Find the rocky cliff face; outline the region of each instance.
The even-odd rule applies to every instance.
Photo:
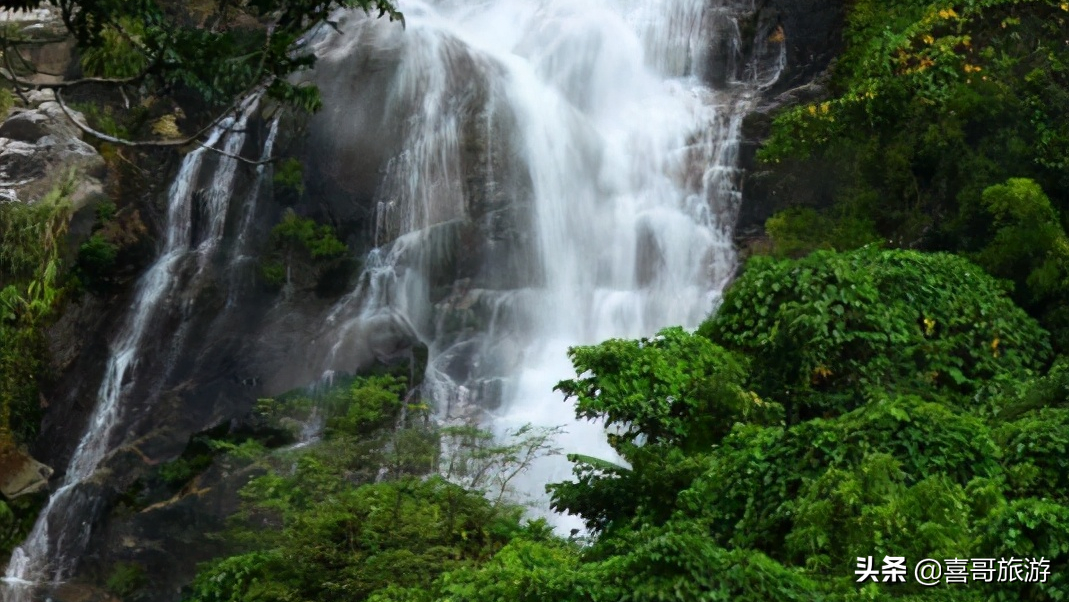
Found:
[[[204,264],[194,286],[178,290],[158,316],[136,371],[154,378],[134,378],[126,395],[135,401],[118,450],[106,458],[90,490],[105,510],[95,527],[96,536],[84,560],[82,576],[99,577],[118,561],[145,565],[157,587],[150,599],[172,601],[198,562],[212,555],[202,536],[233,509],[242,479],[217,466],[173,499],[134,511],[120,502],[138,478],[183,452],[192,434],[212,428],[239,428],[255,400],[317,381],[325,366],[346,370],[409,355],[419,328],[448,326],[457,333],[476,328],[496,309],[496,291],[506,290],[535,270],[528,260],[530,181],[519,173],[509,114],[489,101],[497,92],[472,69],[473,85],[467,96],[444,99],[459,117],[455,172],[431,174],[457,189],[440,188],[442,214],[415,218],[399,206],[405,194],[405,119],[391,113],[387,97],[400,57],[396,41],[385,38],[371,41],[361,50],[322,58],[313,77],[328,97],[349,97],[346,105],[330,104],[307,124],[284,123],[276,148],[305,164],[305,192],[297,200],[278,193],[252,166],[238,166],[234,190],[257,191],[228,212],[223,246]],[[427,219],[427,238],[407,261],[438,275],[429,285],[433,310],[420,325],[383,315],[375,327],[351,333],[344,345],[330,345],[330,330],[340,327],[335,315],[346,299],[305,290],[286,294],[265,288],[258,279],[258,255],[264,251],[269,232],[288,207],[330,225],[361,255],[412,228],[406,219]],[[744,48],[709,47],[703,74],[714,85],[740,75],[752,57],[785,50],[785,67],[776,83],[765,90],[760,114],[810,93],[837,50],[843,2],[815,0],[758,0],[752,9],[730,15],[732,23],[746,29]],[[105,296],[89,295],[72,305],[52,331],[59,378],[47,395],[50,405],[37,455],[53,466],[65,467],[96,399],[110,345],[133,299],[129,289]],[[56,117],[46,98],[34,111],[2,125],[12,136],[11,172],[56,177],[58,166],[84,160],[76,136],[39,137],[40,124]],[[743,184],[742,228],[763,222],[769,202],[756,180],[748,177]],[[268,114],[252,121],[241,153],[257,159],[269,134]],[[742,164],[749,165],[763,131],[759,116],[743,149]],[[19,163],[21,144],[47,148],[46,160]],[[148,215],[165,215],[165,195],[158,194],[144,205]],[[212,169],[193,185],[206,193],[211,190]],[[453,67],[461,71],[472,57],[453,51]],[[375,285],[354,280],[338,285],[344,291]],[[194,232],[204,228],[193,211]],[[454,370],[467,370],[460,354]],[[83,171],[92,174],[90,158]]]
[[[15,108],[0,125],[0,203],[35,203],[53,191],[62,189],[68,191],[75,218],[72,229],[74,239],[83,234],[87,211],[102,195],[105,172],[103,159],[94,148],[81,139],[81,133],[69,120],[51,96],[40,92],[30,92],[27,106]],[[0,492],[9,499],[45,489],[53,470],[21,450],[4,449],[0,445]],[[80,114],[72,112],[78,119]]]
[[[77,184],[71,199],[76,212],[103,192],[101,181],[105,175],[103,160],[97,151],[82,139],[81,132],[64,114],[49,92],[29,92],[29,106],[15,109],[0,126],[0,198],[9,202],[34,202],[70,178]],[[72,112],[77,118],[84,119],[78,112]]]
[[[842,31],[847,1],[843,0],[763,0],[758,11],[765,23],[772,23],[781,32],[788,50],[787,68],[777,84],[768,90],[762,103],[744,122],[744,142],[739,163],[746,171],[743,183],[743,201],[735,232],[737,240],[743,241],[763,234],[765,220],[793,200],[820,204],[825,194],[826,184],[809,173],[798,173],[789,181],[775,181],[767,174],[759,170],[754,158],[762,140],[768,136],[774,113],[782,107],[819,100],[826,96],[827,72],[842,47]]]

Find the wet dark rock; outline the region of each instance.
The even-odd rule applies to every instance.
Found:
[[[48,590],[46,599],[55,602],[122,602],[120,598],[102,588],[93,585],[82,583],[65,583]]]
[[[99,536],[103,543],[84,572],[106,575],[108,568],[120,563],[130,563],[142,568],[151,578],[133,599],[177,599],[182,589],[195,574],[197,565],[225,552],[222,541],[205,536],[223,529],[227,517],[237,511],[240,500],[238,492],[252,477],[262,473],[262,469],[235,467],[222,463],[217,463],[205,472],[195,477],[174,495],[144,507],[131,507],[120,502],[104,530]]]
[[[55,127],[50,117],[39,111],[17,112],[0,125],[0,137],[19,142],[34,143],[49,133],[50,126]]]
[[[743,121],[740,167],[745,170],[742,187],[743,199],[735,230],[736,240],[746,246],[746,241],[763,235],[765,221],[774,213],[790,205],[799,204],[822,206],[829,203],[829,182],[819,176],[820,170],[796,169],[781,165],[773,172],[764,169],[756,161],[757,150],[770,133],[774,114],[787,107],[827,99],[829,73],[835,58],[842,49],[842,32],[847,4],[841,0],[763,0],[758,7],[758,19],[777,36],[782,35],[786,50],[786,66],[778,81],[765,92],[757,108]]]
[[[778,96],[790,90],[802,87],[819,78],[842,49],[842,34],[847,2],[843,0],[758,0],[756,10],[758,21],[772,35],[782,35],[786,50],[786,68],[776,83],[768,92],[769,97]]]

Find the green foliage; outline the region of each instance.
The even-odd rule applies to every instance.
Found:
[[[278,163],[275,167],[273,180],[276,186],[280,187],[288,195],[298,197],[304,192],[303,171],[303,166],[299,160],[295,158],[289,158]]]
[[[6,89],[0,89],[0,116],[6,117],[14,105],[15,98],[13,94]]]
[[[32,495],[22,496],[13,500],[6,500],[0,499],[0,558],[7,558],[15,547],[22,544],[28,534],[31,530],[37,516],[47,501],[47,492],[42,492]]]
[[[1009,481],[1018,495],[1054,500],[1060,503],[1069,505],[1069,408],[1045,408],[1029,413],[1017,420],[1003,425],[994,433],[1005,452],[1004,462]]]
[[[57,247],[62,241],[70,215],[69,197],[76,185],[75,174],[71,173],[59,186],[41,199],[32,203],[9,202],[0,204],[0,239],[4,240],[0,248],[0,286],[5,286],[40,273],[54,258]]]
[[[654,338],[635,341],[611,340],[595,346],[573,348],[568,352],[581,377],[560,382],[555,388],[576,401],[576,415],[586,419],[603,419],[612,432],[608,442],[632,466],[628,468],[588,457],[572,456],[576,481],[550,485],[555,509],[583,516],[589,529],[602,530],[643,510],[645,520],[663,520],[671,508],[674,495],[695,476],[696,465],[681,454],[705,449],[723,439],[735,421],[775,422],[782,418],[782,407],[764,401],[743,386],[745,363],[707,339],[676,328],[668,328]]]
[[[844,251],[858,248],[877,241],[879,237],[870,221],[849,217],[834,219],[821,214],[810,208],[793,208],[776,213],[765,222],[765,229],[772,242],[771,255],[782,258],[796,258],[819,249]]]
[[[348,389],[348,395],[340,400],[346,407],[342,409],[339,416],[328,421],[328,428],[342,436],[355,436],[366,435],[387,425],[398,413],[402,406],[402,397],[407,389],[406,380],[389,375],[356,378]]]
[[[818,252],[798,261],[755,257],[726,295],[719,313],[702,326],[701,332],[729,349],[754,358],[752,375],[755,391],[786,406],[790,421],[851,410],[880,390],[941,395],[965,402],[986,380],[1004,375],[1022,378],[1044,365],[1051,351],[1046,333],[1001,291],[998,283],[976,266],[955,255],[864,249],[847,253]]]
[[[444,570],[487,557],[504,545],[511,533],[519,530],[517,512],[503,513],[484,498],[434,477],[347,487],[334,487],[330,496],[315,500],[305,509],[292,508],[283,517],[282,544],[267,551],[228,558],[202,571],[188,600],[286,599],[279,596],[301,596],[305,599],[327,599],[347,595],[360,599],[387,587],[428,587]]]
[[[337,239],[331,227],[326,225],[317,225],[314,220],[298,217],[291,209],[284,214],[282,221],[272,229],[271,237],[277,246],[293,245],[302,247],[310,253],[313,258],[332,258],[343,254],[346,250],[345,244]]]
[[[40,386],[48,376],[44,331],[63,295],[60,268],[60,254],[64,246],[70,215],[68,196],[73,186],[73,178],[32,205],[16,202],[0,203],[0,454],[16,446],[32,443],[37,434],[41,420]],[[27,535],[43,502],[42,496],[28,496],[6,503],[0,502],[0,557],[4,556]]]
[[[822,596],[814,583],[799,571],[786,568],[758,552],[742,549],[728,550],[720,547],[703,533],[702,524],[680,521],[664,528],[634,533],[633,546],[612,559],[603,562],[598,571],[607,585],[609,596],[603,594],[595,599],[624,599],[650,602],[668,600],[683,602],[697,600],[713,602],[783,600],[820,600]]]
[[[602,421],[620,461],[573,455],[575,481],[550,484],[554,508],[580,516],[594,533],[586,545],[551,535],[543,522],[521,526],[518,508],[506,506],[497,492],[537,454],[551,450],[547,433],[520,428],[513,442],[501,442],[472,427],[451,427],[435,432],[414,428],[401,380],[366,376],[345,384],[321,398],[332,433],[318,448],[278,462],[246,487],[240,523],[230,534],[243,552],[205,568],[194,585],[191,600],[369,599],[378,602],[551,602],[753,600],[1049,601],[1069,596],[1069,481],[1069,405],[1069,365],[1062,361],[1040,377],[1049,353],[1044,331],[1009,300],[1000,284],[968,261],[950,255],[864,249],[848,253],[818,252],[803,260],[755,259],[727,294],[719,313],[694,334],[675,327],[640,341],[613,340],[569,350],[577,376],[557,384],[579,418]],[[1045,557],[1052,576],[1040,585],[976,584],[958,589],[921,587],[908,576],[905,585],[857,584],[852,573],[858,557],[905,556],[910,569],[919,559]],[[259,405],[264,413],[307,412],[307,404],[264,399]],[[465,486],[419,475],[431,469],[439,440],[450,453],[436,468]]]
[[[456,600],[514,600],[518,602],[535,602],[543,600],[561,600],[582,599],[585,592],[596,587],[590,576],[579,575],[580,551],[576,545],[542,535],[533,537],[528,533],[523,533],[504,547],[484,565],[460,568],[444,575],[438,587],[440,593],[437,599]]]
[[[361,377],[319,395],[320,407],[328,416],[329,435],[321,444],[273,457],[261,455],[261,464],[269,469],[242,489],[243,509],[226,535],[238,553],[203,567],[186,599],[192,601],[324,599],[396,599],[428,590],[444,573],[486,561],[518,535],[540,541],[550,537],[544,521],[520,525],[521,509],[452,483],[433,473],[439,445],[437,432],[424,425],[420,404],[405,404],[407,389],[402,379],[387,375]],[[505,445],[493,451],[476,450],[471,453],[505,472],[521,470],[534,456]],[[282,400],[261,400],[258,411],[278,418],[304,406],[303,396]]]
[[[97,222],[102,224],[110,222],[115,219],[118,211],[116,204],[110,199],[106,198],[99,201],[94,211],[94,214]]]
[[[261,277],[268,286],[277,287],[285,283],[305,287],[329,288],[326,281],[328,277],[344,280],[348,274],[346,258],[348,247],[337,238],[333,229],[328,225],[319,225],[312,219],[299,217],[291,209],[287,209],[281,221],[271,231],[269,251],[261,259]]]
[[[1050,562],[1050,575],[1045,583],[1029,584],[1015,583],[1006,587],[992,588],[991,598],[1000,602],[1025,599],[1042,600],[1063,600],[1069,592],[1069,576],[1066,571],[1069,567],[1069,506],[1041,499],[1027,498],[1014,501],[1002,507],[988,519],[983,544],[995,557],[1012,558],[1047,558]]]
[[[1063,118],[1069,110],[1069,47],[1063,43],[1069,15],[1062,0],[981,0],[953,3],[930,0],[861,0],[848,4],[844,52],[835,65],[828,99],[786,109],[776,117],[771,136],[760,153],[773,181],[790,181],[791,170],[821,173],[835,201],[834,212],[871,222],[882,239],[895,245],[972,252],[986,245],[990,234],[959,218],[962,208],[979,205],[982,190],[1012,177],[1031,178],[1047,191],[1059,211],[1069,210],[1069,122]],[[831,244],[835,231],[812,235],[822,243]]]
[[[1039,587],[930,589],[915,584],[859,586],[849,574],[858,557],[906,556],[909,566],[923,558],[1047,557],[1053,573],[1066,563],[1066,447],[1068,378],[1063,364],[1041,379],[1033,376],[1045,354],[1043,332],[1004,296],[997,282],[966,261],[951,256],[865,249],[845,254],[822,252],[800,261],[755,260],[728,293],[719,314],[703,327],[703,333],[734,349],[734,355],[706,342],[742,369],[725,372],[725,361],[709,361],[683,331],[667,331],[664,340],[616,341],[571,351],[578,377],[559,388],[578,399],[577,415],[609,423],[609,438],[632,464],[628,468],[593,458],[574,457],[578,482],[551,485],[555,507],[579,513],[597,533],[593,545],[561,579],[583,592],[583,575],[597,574],[591,594],[544,599],[813,600],[1056,600],[1069,595],[1066,582],[1056,578]],[[681,417],[677,429],[666,429],[661,391],[669,383],[700,382],[703,377],[720,381],[719,400],[739,399],[730,387],[756,388],[772,399],[805,399],[808,405],[791,420],[715,409],[667,414]],[[728,433],[702,437],[664,435],[699,427],[709,415],[727,425]],[[1011,349],[987,342],[991,326],[1017,332],[1015,359],[1005,360]],[[783,371],[783,364],[817,352],[826,370]],[[935,365],[956,365],[965,379],[925,379]],[[675,360],[686,369],[656,369],[658,353],[667,349],[667,367]],[[803,324],[814,314],[824,325]],[[670,400],[686,399],[683,387]]]
[[[270,553],[253,552],[247,554],[231,556],[214,562],[199,573],[186,600],[205,602],[243,602],[249,600],[267,600],[280,599],[275,588],[259,583],[262,578],[270,574],[270,566],[278,564],[279,559]]]
[[[105,293],[118,283],[123,268],[128,266],[139,247],[147,237],[147,228],[141,220],[139,212],[131,207],[125,207],[121,211],[111,199],[104,198],[99,200],[95,210],[96,219],[92,227],[92,234],[79,245],[76,261],[73,271],[80,284],[97,293]]]
[[[116,23],[103,26],[100,30],[97,43],[86,47],[81,55],[82,70],[89,76],[108,78],[131,78],[137,76],[148,68],[148,58],[138,46],[138,41],[145,37],[145,28],[143,24],[132,18],[119,17]]]
[[[172,486],[185,484],[197,473],[196,469],[189,461],[184,458],[178,458],[176,460],[162,464],[159,468],[157,473],[161,479]]]
[[[686,512],[704,521],[715,539],[727,547],[753,547],[811,570],[833,574],[855,557],[881,554],[925,558],[918,554],[964,553],[970,540],[965,490],[1000,475],[999,450],[985,424],[971,415],[955,413],[943,405],[911,397],[882,400],[836,418],[809,420],[787,429],[749,426],[737,428],[707,464],[707,472],[682,494],[680,503]]]
[[[108,106],[103,106],[92,103],[76,103],[71,107],[82,113],[87,124],[94,129],[108,136],[121,139],[128,139],[133,137],[135,132],[146,122],[144,107],[136,107],[128,111],[120,111]]]
[[[1003,183],[983,190],[978,207],[971,204],[963,205],[963,220],[969,220],[985,233],[986,245],[973,254],[974,259],[992,274],[1015,282],[1014,296],[1018,303],[1038,317],[1043,325],[1052,331],[1056,347],[1064,350],[1069,343],[1069,323],[1063,315],[1065,311],[1062,301],[1069,290],[1069,239],[1050,200],[1036,182],[1022,178],[1012,178]]]
[[[36,434],[40,418],[38,395],[40,381],[44,376],[46,350],[42,330],[62,295],[59,269],[61,252],[70,217],[70,206],[67,198],[73,188],[72,178],[34,204],[0,203],[0,281],[0,448],[31,441]]]
[[[101,234],[94,234],[79,246],[77,262],[83,273],[91,282],[102,278],[113,270],[118,252],[118,247],[112,243],[108,242]]]
[[[125,598],[133,594],[147,585],[148,581],[144,569],[139,565],[134,563],[120,562],[114,565],[106,581],[106,586],[109,591],[121,598]]]
[[[1065,290],[1069,267],[1069,241],[1048,198],[1034,181],[1015,177],[1005,183],[984,189],[981,199],[982,207],[992,219],[995,232],[987,246],[977,254],[977,261],[996,276],[1016,279],[1029,294],[1024,300],[1032,303]]]
[[[546,427],[537,427],[527,424],[497,436],[489,432],[470,425],[441,427],[439,434],[447,459],[444,466],[439,466],[439,471],[450,481],[461,485],[470,491],[482,493],[499,503],[506,501],[506,496],[513,493],[509,487],[515,478],[528,471],[536,458],[559,454],[560,450],[554,446],[554,439],[562,432],[560,428]]]
[[[745,372],[743,363],[729,352],[680,328],[662,330],[656,338],[635,341],[611,340],[595,346],[571,348],[568,353],[580,374],[590,373],[584,378],[563,381],[555,387],[568,398],[576,397],[576,415],[588,419],[604,417],[608,427],[620,427],[610,440],[616,450],[624,454],[635,448],[636,439],[641,436],[647,444],[670,443],[686,450],[702,448],[716,442],[726,434],[732,421],[750,419],[775,420],[777,409],[768,406],[741,386]]]
[[[257,0],[241,3],[178,3],[149,0],[130,3],[124,0],[50,0],[51,4],[61,9],[64,22],[78,43],[87,73],[109,77],[142,77],[142,91],[148,94],[175,88],[196,94],[202,102],[215,107],[227,106],[256,86],[266,85],[271,97],[314,111],[319,105],[316,90],[287,82],[288,75],[314,64],[314,55],[295,49],[299,38],[341,6],[360,9],[403,21],[403,17],[388,0],[346,0],[327,2],[316,0]],[[21,0],[7,0],[1,6],[22,5]]]

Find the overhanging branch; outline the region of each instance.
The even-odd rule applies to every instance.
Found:
[[[97,130],[78,120],[68,107],[62,97],[62,89],[54,89],[57,102],[65,116],[84,133],[102,141],[121,146],[135,148],[175,148],[194,145],[244,163],[256,166],[274,162],[277,157],[260,160],[253,160],[204,144],[202,138],[211,130],[219,125],[227,116],[236,111],[239,103],[235,103],[211,122],[193,135],[186,138],[174,140],[143,140],[139,141],[127,140],[106,134]]]
[[[50,89],[58,91],[62,89],[67,89],[82,85],[96,84],[107,85],[128,85],[138,82],[146,76],[147,72],[128,78],[99,78],[93,77],[57,82],[33,82],[17,77],[7,69],[0,69],[0,76],[12,83],[25,89],[38,90]]]

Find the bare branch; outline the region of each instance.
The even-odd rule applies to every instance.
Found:
[[[236,111],[238,103],[234,104],[201,130],[189,137],[177,140],[150,140],[134,141],[118,138],[98,131],[76,119],[62,98],[61,90],[55,89],[56,100],[64,114],[72,123],[85,133],[102,141],[126,147],[141,148],[173,148],[194,145],[227,157],[255,166],[267,164],[277,161],[278,156],[260,160],[254,160],[207,145],[203,143],[202,137],[224,120],[227,116]]]
[[[61,88],[54,89],[58,104],[66,117],[76,126],[85,133],[99,140],[122,146],[133,147],[178,147],[190,145],[216,125],[225,117],[226,112],[200,131],[188,138],[176,140],[131,141],[115,137],[98,131],[83,123],[75,118],[63,100]]]
[[[265,159],[257,160],[250,159],[210,146],[206,145],[199,141],[196,141],[195,144],[205,149],[226,157],[237,160],[243,163],[253,166],[259,166],[273,163],[278,161],[280,157],[276,156]]]
[[[97,78],[93,77],[57,82],[34,82],[22,79],[16,76],[7,69],[1,69],[0,76],[12,83],[27,89],[36,90],[51,89],[57,91],[83,85],[93,84],[112,85],[125,85],[135,83],[144,78],[148,74],[143,72],[139,75],[127,78]]]

